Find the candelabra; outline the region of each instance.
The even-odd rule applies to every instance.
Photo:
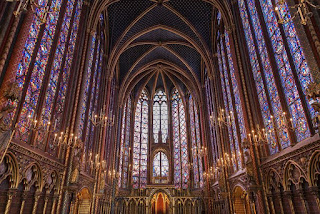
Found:
[[[233,111],[227,112],[223,109],[220,109],[217,118],[215,118],[213,114],[211,114],[209,119],[212,126],[216,124],[220,126],[221,127],[223,125],[227,126],[231,126],[232,122],[234,118]]]
[[[60,1],[55,1],[55,3],[54,7],[50,7],[48,4],[48,0],[45,5],[38,4],[33,0],[20,0],[17,9],[13,13],[16,17],[20,15],[21,13],[27,11],[28,9],[29,4],[33,12],[35,11],[35,7],[42,10],[43,15],[40,18],[41,24],[43,24],[46,22],[47,16],[47,15],[51,13],[58,12],[58,2]],[[10,0],[6,0],[8,1]]]
[[[197,147],[197,146],[193,148],[192,147],[193,152],[194,152],[200,156],[201,157],[205,157],[203,156],[207,155],[207,148],[203,146],[201,147]]]
[[[28,115],[26,124],[22,124],[23,127],[29,130],[36,131],[41,131],[50,132],[50,128],[52,125],[53,124],[49,121],[45,122],[45,121],[40,119],[40,120],[35,119],[30,115]],[[54,128],[56,125],[57,124],[54,124]]]
[[[281,112],[283,113],[279,115],[278,119],[276,119],[271,115],[269,120],[268,121],[267,128],[263,128],[261,129],[258,125],[256,129],[251,130],[251,133],[248,134],[248,141],[243,143],[245,143],[256,144],[261,146],[262,145],[270,143],[275,137],[276,133],[295,131],[295,127],[293,125],[293,119],[291,118],[287,119],[287,113],[285,112]],[[277,125],[274,122],[274,120],[278,120]],[[303,126],[303,123],[299,125]],[[246,146],[248,145],[243,145]]]
[[[78,145],[78,136],[77,136],[72,133],[71,133],[69,137],[68,130],[68,129],[64,132],[56,133],[54,134],[54,138],[53,143],[55,143],[59,146],[60,145],[72,146],[74,147]]]
[[[296,11],[290,18],[288,15],[289,10],[286,14],[285,10],[287,6],[287,5],[284,0],[279,0],[277,5],[276,5],[274,9],[277,15],[279,20],[278,22],[281,24],[285,24],[291,21],[296,17],[299,16],[300,18],[300,22],[302,25],[306,25],[308,20],[314,14],[309,10],[309,6],[310,7],[317,9],[320,9],[320,6],[312,3],[308,0],[299,0],[299,3],[298,3],[288,8],[296,9]]]
[[[92,123],[95,127],[101,125],[102,127],[107,126],[113,126],[114,124],[114,115],[110,116],[106,115],[105,106],[102,110],[101,108],[99,115],[95,114],[92,114],[91,118],[90,116],[89,118]]]

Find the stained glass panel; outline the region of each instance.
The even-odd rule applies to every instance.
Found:
[[[135,114],[134,131],[133,154],[133,165],[132,176],[133,188],[137,189],[138,188],[145,188],[147,183],[147,171],[148,149],[148,98],[146,90],[144,89],[141,94],[137,104]]]
[[[186,118],[183,102],[181,98],[177,89],[174,89],[172,93],[171,103],[172,107],[172,113],[173,135],[174,159],[174,183],[176,188],[180,188],[187,189],[189,181],[189,171],[188,152],[187,139]]]
[[[167,98],[165,92],[161,89],[156,92],[156,93],[154,97],[153,112],[153,127],[154,141],[155,143],[159,143],[159,139],[161,136],[161,141],[162,143],[166,143],[167,138],[168,134],[168,121]]]

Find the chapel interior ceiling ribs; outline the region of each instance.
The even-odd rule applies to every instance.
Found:
[[[106,11],[109,24],[108,33],[110,46],[108,52],[108,70],[114,71],[116,66],[119,65],[119,75],[120,85],[129,85],[135,78],[135,84],[141,81],[141,72],[145,72],[150,73],[150,68],[157,65],[161,65],[167,67],[167,71],[170,76],[174,76],[182,81],[186,80],[193,81],[191,89],[200,92],[201,68],[201,62],[203,61],[209,70],[215,70],[210,67],[212,64],[212,53],[211,44],[212,38],[213,15],[217,10],[213,2],[200,0],[188,1],[174,0],[157,1],[155,0],[123,0],[119,1],[111,1],[99,4],[107,6]],[[220,8],[222,3],[216,3]]]

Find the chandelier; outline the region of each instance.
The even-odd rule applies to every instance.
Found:
[[[234,121],[234,116],[233,111],[226,111],[222,108],[221,108],[218,113],[218,115],[216,119],[213,114],[213,113],[211,114],[209,119],[212,126],[216,124],[217,125],[220,127],[224,125],[227,126],[231,126],[233,119]]]
[[[306,25],[308,20],[314,14],[309,10],[309,6],[310,7],[317,9],[320,9],[320,6],[312,3],[308,0],[299,0],[299,3],[296,4],[292,6],[289,6],[289,8],[297,10],[293,13],[293,15],[292,16],[288,15],[288,12],[286,12],[287,7],[288,7],[284,0],[279,0],[277,4],[274,9],[278,17],[278,20],[279,24],[285,24],[291,21],[296,17],[299,16],[300,18],[300,22],[302,25]]]
[[[20,15],[22,13],[27,11],[28,9],[29,4],[31,9],[34,13],[36,7],[37,8],[41,10],[42,10],[43,15],[40,18],[41,25],[42,24],[46,23],[47,15],[51,13],[58,12],[58,2],[60,1],[55,1],[55,3],[54,7],[51,8],[48,4],[48,0],[45,5],[37,4],[35,0],[20,0],[17,9],[13,13],[15,16],[16,17]],[[14,1],[12,0],[6,0],[9,1]]]
[[[95,127],[99,126],[101,125],[102,127],[109,126],[113,126],[114,124],[114,115],[110,116],[107,115],[105,108],[105,105],[104,108],[100,110],[100,111],[99,115],[95,114],[92,114],[92,115],[89,119]]]

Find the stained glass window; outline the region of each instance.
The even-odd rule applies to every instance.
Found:
[[[73,54],[80,16],[82,1],[67,1],[66,10],[61,10],[62,0],[51,1],[46,1],[40,0],[38,3],[39,7],[36,7],[29,33],[22,55],[22,59],[19,64],[16,78],[19,85],[26,93],[22,100],[23,104],[18,115],[17,121],[19,125],[19,130],[17,130],[15,138],[27,142],[30,133],[30,119],[39,121],[38,126],[46,125],[51,130],[59,126],[57,119],[54,118],[54,114],[59,110],[62,111],[63,105],[58,108],[61,103],[56,99],[62,98],[64,101],[65,89],[67,86],[67,80],[70,74],[69,67],[73,58]],[[45,148],[46,142],[49,136],[45,134],[45,130],[41,129],[36,134],[35,143],[38,148],[43,149],[47,151],[53,149],[53,143],[49,144],[50,148]],[[54,37],[59,34],[57,45],[54,45]],[[49,57],[53,52],[54,59],[49,61]],[[49,8],[49,12],[45,15],[45,8]],[[38,107],[40,115],[34,113]],[[44,100],[39,99],[43,94]],[[40,44],[36,50],[36,43]],[[36,57],[34,61],[31,61],[32,57]],[[58,21],[59,17],[64,20]],[[66,60],[69,64],[65,64]],[[56,27],[61,25],[61,28]]]
[[[159,152],[154,156],[153,163],[153,178],[155,183],[166,183],[168,182],[169,172],[169,164],[167,156],[164,152]]]
[[[314,111],[310,106],[307,100],[303,100],[308,104],[308,109],[304,109],[302,103],[302,99],[306,99],[305,92],[307,86],[312,80],[308,66],[293,24],[291,21],[283,25],[284,35],[282,35],[271,0],[259,0],[261,5],[253,0],[238,0],[239,8],[248,48],[252,70],[254,77],[265,128],[268,138],[270,154],[273,154],[279,151],[276,141],[280,143],[282,149],[286,148],[290,145],[290,141],[287,128],[286,127],[287,123],[282,115],[284,111],[282,108],[279,93],[283,93],[285,98],[282,105],[287,105],[289,110],[288,115],[292,117],[295,130],[296,138],[298,142],[310,136],[310,131],[307,122],[306,110],[310,111],[312,118],[314,115]],[[261,25],[266,25],[267,35],[270,39],[273,53],[268,53]],[[290,17],[287,4],[279,6],[279,12],[282,19],[286,16]],[[272,69],[269,57],[274,57],[276,62],[277,70]],[[259,17],[256,6],[261,6],[263,17]],[[281,87],[276,85],[275,76],[280,76]],[[292,57],[294,62],[294,69],[290,66],[289,57]],[[297,72],[299,83],[294,80],[294,72]],[[300,84],[304,94],[302,95],[297,91]],[[284,47],[287,41],[289,48]],[[277,140],[276,133],[279,137]],[[282,89],[284,91],[278,92]]]
[[[209,154],[209,158],[212,154],[213,164],[210,169],[212,175],[215,175],[216,164],[219,157],[218,144],[216,134],[216,124],[213,124],[215,123],[209,121],[210,133],[210,142],[212,151],[210,155]],[[214,100],[214,96],[212,94],[212,89],[213,91],[212,85],[208,76],[206,72],[205,74],[206,74],[205,80],[206,100],[208,112],[210,117],[214,118],[216,113],[215,110]]]
[[[123,110],[122,122],[120,148],[120,153],[119,172],[120,172],[119,177],[119,184],[118,182],[119,187],[125,188],[127,187],[128,175],[129,160],[130,152],[130,136],[131,107],[131,100],[129,97],[128,99]]]
[[[183,102],[177,89],[173,89],[171,100],[172,111],[172,115],[173,137],[173,143],[174,165],[174,183],[177,188],[181,188],[185,189],[188,187],[189,179],[189,170],[188,153],[187,138],[186,119],[185,110]]]
[[[217,48],[218,52],[218,57],[220,74],[221,78],[221,83],[223,94],[225,109],[221,109],[220,113],[226,120],[228,128],[228,132],[230,144],[230,158],[233,164],[233,167],[235,171],[242,168],[242,164],[240,146],[240,140],[244,140],[247,136],[246,135],[246,131],[244,125],[243,112],[241,104],[239,88],[238,87],[238,83],[236,79],[235,69],[233,63],[232,54],[231,54],[229,37],[227,32],[225,32],[224,37],[225,38],[219,37],[220,43]]]
[[[61,5],[61,0],[57,0],[54,4],[50,4],[50,12],[47,16],[46,21],[43,16],[44,8],[36,9],[36,14],[32,23],[30,31],[30,35],[27,40],[23,54],[23,58],[18,67],[17,75],[17,79],[20,86],[24,85],[27,91],[24,100],[22,108],[18,122],[20,129],[15,133],[17,133],[16,137],[20,140],[27,141],[30,133],[28,129],[24,128],[28,125],[29,116],[30,117],[36,120],[37,115],[35,115],[35,111],[38,104],[38,100],[42,86],[46,67],[47,67],[48,59],[53,41],[60,11]],[[39,34],[41,22],[45,22],[45,28],[42,37],[40,38]],[[31,68],[33,69],[30,79],[25,85],[24,84],[25,79],[28,73]],[[31,56],[36,53],[36,59],[34,63],[30,69]],[[35,44],[38,39],[40,42],[40,48],[37,50],[34,49]],[[47,2],[43,1],[39,3],[44,6],[45,6]]]
[[[59,45],[56,51],[53,67],[50,74],[49,84],[47,88],[45,101],[42,112],[42,119],[46,124],[48,121],[52,121],[51,127],[56,130],[51,130],[58,132],[60,127],[60,123],[62,110],[65,98],[65,92],[70,74],[70,69],[77,32],[79,21],[80,15],[81,1],[77,1],[75,10],[73,10],[74,6],[74,1],[67,1],[67,8],[61,30],[58,44]],[[42,145],[42,142],[46,140],[44,134],[46,133],[43,131],[39,131],[37,138],[37,143]],[[56,113],[58,117],[60,113],[60,117],[51,119],[54,110],[53,108],[55,96],[58,99],[56,104],[57,106]],[[71,19],[73,21],[71,26],[71,30],[69,32],[70,24]],[[72,18],[73,13],[76,15]],[[52,142],[49,146],[53,146]]]
[[[198,113],[197,106],[194,99],[190,95],[189,100],[189,108],[190,122],[190,126],[192,153],[193,166],[194,180],[194,187],[197,188],[202,188],[203,186],[203,166],[201,154],[201,150],[203,153],[203,148],[201,144],[200,131],[199,121],[199,117]]]
[[[254,24],[253,28],[255,35],[252,34],[252,29],[249,22],[248,15],[245,4],[244,0],[239,0],[238,2],[242,19],[242,22],[244,27],[245,35],[250,56],[250,61],[256,85],[257,92],[263,119],[264,125],[266,128],[268,136],[269,148],[271,154],[278,152],[277,140],[275,134],[275,128],[279,128],[281,124],[279,119],[283,111],[280,102],[280,100],[276,86],[275,80],[270,63],[269,57],[267,51],[266,45],[263,36],[261,27],[256,10],[253,9],[255,3],[250,1],[249,8],[250,6],[251,10],[249,10],[251,19]],[[284,136],[280,140],[282,146],[288,145],[290,141],[288,137],[288,133],[286,129],[281,129],[280,136]],[[261,61],[262,65],[259,65],[258,59],[259,53],[262,60]],[[255,46],[254,41],[254,36],[255,36],[258,47]],[[259,66],[263,66],[261,71]],[[273,120],[275,120],[275,125],[273,121]]]
[[[305,111],[302,105],[301,96],[298,91],[297,84],[294,78],[293,69],[290,65],[289,61],[289,57],[292,57],[297,75],[299,79],[301,87],[304,93],[304,97],[302,99],[306,99],[305,92],[307,86],[312,80],[310,72],[306,62],[305,57],[303,52],[292,21],[290,21],[286,24],[283,25],[285,35],[282,35],[277,20],[271,0],[260,0],[261,7],[263,14],[265,23],[267,27],[267,31],[270,38],[280,78],[289,110],[289,112],[293,120],[293,124],[296,129],[295,130],[296,137],[298,142],[310,136],[310,131],[307,122]],[[287,15],[290,17],[288,6],[284,0],[284,5],[279,7],[281,16]],[[285,46],[285,42],[288,42],[289,46],[289,50],[286,50]],[[313,110],[309,105],[309,109],[312,115],[315,115]],[[282,40],[284,36],[287,41]],[[256,7],[251,9],[256,10]]]
[[[148,113],[149,103],[148,105],[149,100],[147,95],[147,91],[144,89],[141,94],[137,104],[135,112],[134,131],[133,154],[133,163],[132,176],[133,188],[137,189],[142,187],[142,189],[146,187],[147,179],[147,171],[148,149]]]
[[[161,89],[159,89],[154,96],[153,105],[153,125],[154,143],[158,143],[163,142],[161,143],[166,143],[167,138],[168,134],[168,113],[167,98],[165,92]]]
[[[92,65],[94,64],[93,60],[94,60],[95,47],[96,39],[96,35],[97,34],[93,35],[91,41],[91,45],[89,57],[88,67],[86,72],[85,73],[84,93],[80,113],[80,119],[79,132],[79,136],[83,138],[85,137],[83,131],[84,133],[84,128],[86,116],[87,107],[89,96],[90,91],[90,87],[92,72],[91,73]]]

